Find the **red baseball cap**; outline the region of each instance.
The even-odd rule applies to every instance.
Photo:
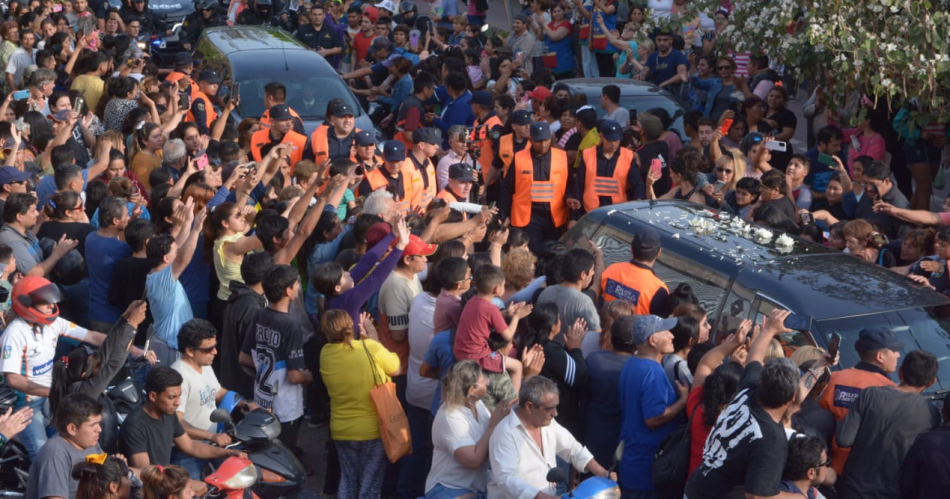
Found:
[[[362,16],[366,17],[374,24],[376,24],[378,19],[378,10],[374,6],[369,6],[364,9]]]
[[[410,235],[410,241],[403,252],[403,256],[429,256],[435,253],[437,245],[427,243],[423,241],[415,235]]]
[[[537,86],[534,90],[527,92],[526,95],[530,98],[542,101],[552,95],[550,90],[543,86]]]
[[[366,245],[371,248],[381,241],[384,238],[392,232],[391,228],[389,224],[385,222],[378,222],[370,227],[365,236]]]

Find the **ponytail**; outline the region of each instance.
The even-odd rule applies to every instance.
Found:
[[[60,402],[69,392],[70,386],[86,377],[101,364],[101,357],[99,352],[89,353],[85,347],[80,346],[74,349],[67,355],[55,361],[52,371],[52,379],[49,398],[51,412],[56,413]],[[94,398],[99,394],[92,394]]]
[[[188,485],[190,477],[187,471],[183,468],[179,466],[173,465],[164,466],[160,465],[152,465],[144,468],[140,475],[143,485],[142,489],[143,495],[143,499],[166,499],[170,496],[175,495],[179,495]]]

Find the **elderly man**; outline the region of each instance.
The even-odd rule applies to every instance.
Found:
[[[519,396],[519,407],[512,411],[495,429],[489,441],[489,455],[491,462],[491,477],[488,487],[488,497],[495,499],[558,499],[546,477],[549,470],[557,466],[557,457],[571,463],[577,470],[608,478],[609,472],[596,461],[588,450],[575,439],[572,434],[555,421],[559,399],[557,385],[547,378],[536,376],[524,381]]]

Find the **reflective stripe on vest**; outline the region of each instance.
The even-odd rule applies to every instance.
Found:
[[[568,176],[567,157],[565,151],[553,148],[549,149],[550,159],[550,173],[548,181],[534,181],[534,165],[530,146],[526,147],[514,156],[515,191],[512,197],[511,218],[512,225],[519,228],[528,226],[532,216],[532,202],[549,203],[551,213],[555,227],[560,227],[566,223],[569,215],[566,200],[566,191]]]
[[[600,197],[611,197],[611,204],[616,204],[628,201],[626,194],[627,188],[627,180],[635,153],[629,149],[622,147],[614,154],[618,155],[612,177],[602,177],[597,175],[597,163],[598,159],[597,147],[592,147],[584,150],[581,154],[585,167],[584,189],[582,198],[584,209],[590,211],[600,207]]]

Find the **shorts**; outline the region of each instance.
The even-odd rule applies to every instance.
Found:
[[[513,385],[507,372],[504,371],[500,373],[485,373],[488,379],[487,396],[482,400],[490,412],[499,403],[509,403],[518,397],[517,391]]]
[[[467,489],[456,489],[447,487],[437,482],[425,495],[425,499],[456,499],[464,496],[473,499],[486,499],[486,493]]]
[[[933,146],[929,141],[919,139],[912,145],[905,142],[904,147],[905,160],[907,165],[920,164],[939,164],[942,158],[942,149]]]

